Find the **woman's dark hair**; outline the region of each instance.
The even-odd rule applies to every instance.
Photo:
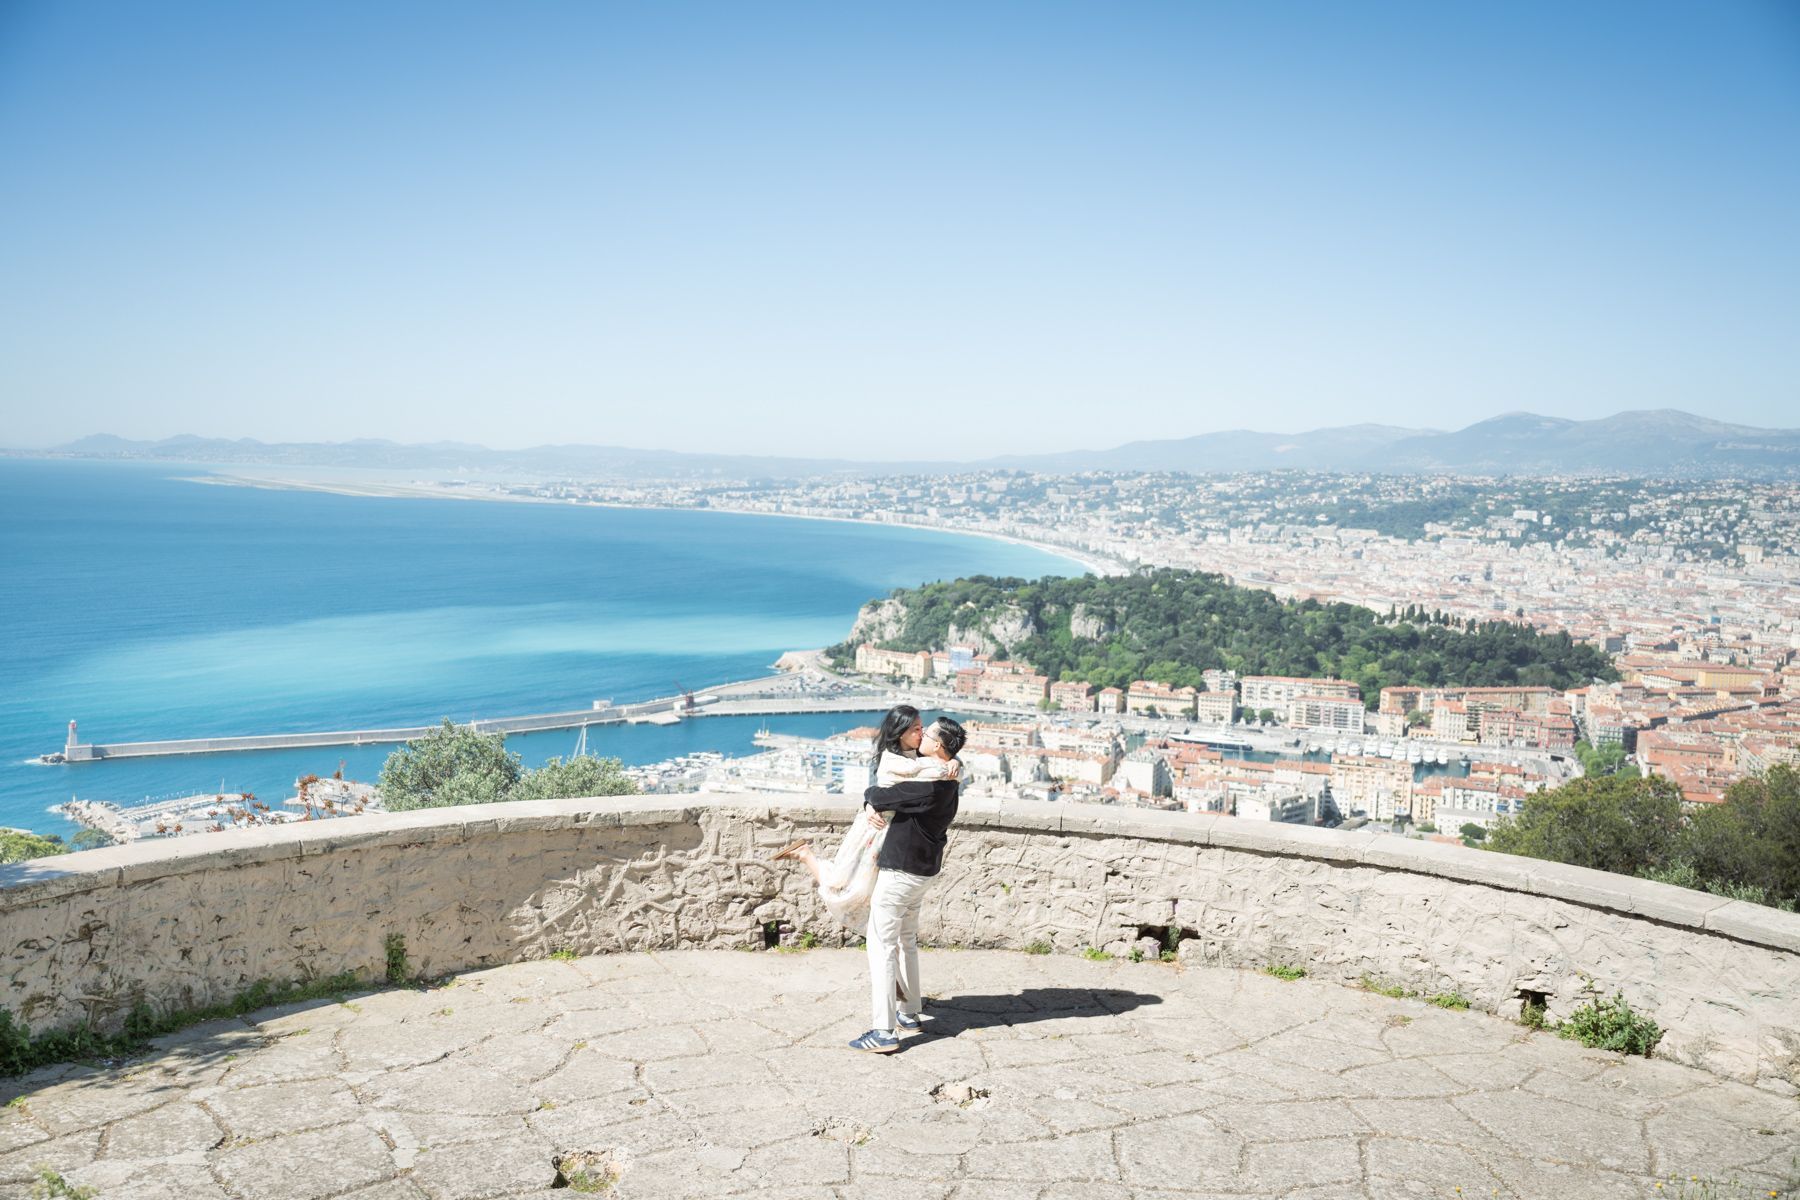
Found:
[[[906,754],[901,745],[901,738],[920,721],[919,711],[911,705],[901,704],[890,709],[883,719],[874,741],[877,760],[882,752],[891,751],[897,754]]]
[[[966,743],[967,736],[963,726],[951,717],[940,717],[934,721],[930,732],[950,757],[957,755]]]

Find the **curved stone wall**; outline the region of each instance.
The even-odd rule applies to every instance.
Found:
[[[820,797],[647,797],[533,802],[344,819],[117,847],[0,868],[0,934],[6,949],[4,1006],[35,1029],[90,1022],[113,1028],[138,998],[163,1008],[223,1001],[253,982],[384,971],[388,937],[401,936],[412,968],[425,976],[571,950],[584,954],[662,948],[761,947],[770,921],[846,942],[856,933],[835,928],[795,867],[766,861],[796,831],[830,842],[855,810]],[[1626,877],[1395,837],[1111,807],[965,804],[942,879],[924,908],[923,935],[934,944],[1018,948],[1043,938],[1065,953],[1092,946],[1122,952],[1147,932],[1178,928],[1181,959],[1253,967],[1282,962],[1351,985],[1366,977],[1423,994],[1457,991],[1478,1008],[1515,1015],[1522,995],[1542,994],[1554,1019],[1581,1002],[1584,987],[1620,992],[1668,1030],[1658,1054],[1793,1095],[1800,1087],[1800,916]]]

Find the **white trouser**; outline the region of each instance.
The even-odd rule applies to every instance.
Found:
[[[884,868],[880,870],[871,900],[866,936],[871,982],[871,1028],[892,1032],[896,1025],[896,979],[906,995],[899,1009],[913,1015],[921,1011],[918,951],[919,911],[926,893],[937,879]]]

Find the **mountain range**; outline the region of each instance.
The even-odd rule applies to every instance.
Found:
[[[1179,439],[1135,441],[1109,449],[998,457],[974,462],[927,461],[889,462],[687,453],[574,444],[501,451],[459,442],[401,443],[379,439],[318,443],[268,443],[182,435],[150,443],[97,434],[52,449],[59,456],[232,464],[451,471],[460,474],[689,480],[760,480],[816,477],[954,473],[1003,469],[1062,474],[1089,471],[1179,471],[1213,473],[1284,468],[1378,473],[1565,474],[1764,478],[1800,476],[1800,429],[1760,429],[1667,409],[1624,412],[1602,419],[1578,421],[1523,412],[1504,414],[1453,432],[1362,424],[1285,435],[1234,429]]]

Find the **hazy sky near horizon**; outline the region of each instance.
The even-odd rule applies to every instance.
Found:
[[[45,446],[98,431],[151,439],[181,433],[274,440],[468,440],[503,448],[553,442],[870,458],[957,458],[1093,447],[1237,427],[1291,431],[1364,421],[1451,429],[1514,408],[1580,418],[1670,406],[1746,424],[1800,425],[1800,8],[1783,0],[1474,4],[1401,3],[745,5],[0,2],[0,445]]]

